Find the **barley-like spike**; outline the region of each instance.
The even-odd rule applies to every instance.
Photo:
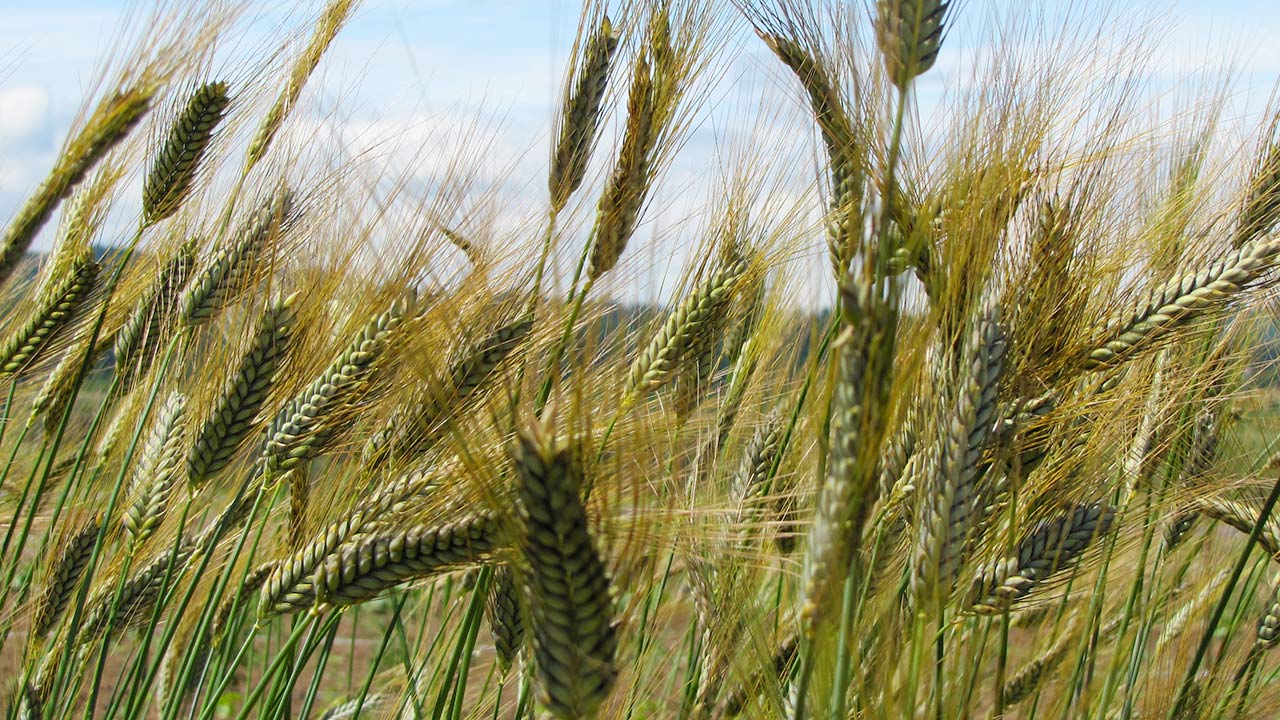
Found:
[[[1222,305],[1245,290],[1271,270],[1280,251],[1280,238],[1265,238],[1245,243],[1199,271],[1188,273],[1158,287],[1142,296],[1131,311],[1120,320],[1112,323],[1101,340],[1083,361],[1083,368],[1090,370],[1119,365],[1144,348],[1150,347],[1170,331],[1184,324],[1198,315],[1200,311]]]
[[[1041,683],[1066,657],[1073,644],[1065,633],[1048,649],[1026,664],[1005,683],[1002,695],[1005,706],[1013,706],[1030,696],[1039,687]]]
[[[747,268],[746,261],[741,258],[730,258],[723,266],[697,286],[694,290],[667,318],[660,331],[633,363],[630,374],[631,391],[637,394],[654,390],[665,384],[674,376],[704,333],[728,310],[732,296]]]
[[[905,89],[915,78],[929,70],[935,62],[945,35],[945,18],[950,2],[943,0],[877,0],[876,37],[891,82],[900,89]]]
[[[263,465],[268,477],[276,477],[324,451],[335,429],[327,424],[339,410],[352,401],[373,370],[374,364],[405,317],[411,314],[414,303],[413,296],[407,296],[394,302],[390,308],[372,320],[353,338],[349,344],[311,384],[291,400],[275,417],[267,430],[263,450]]]
[[[357,0],[332,0],[320,17],[307,47],[294,64],[284,87],[251,140],[246,153],[246,170],[253,167],[266,153],[283,122],[296,105],[305,84],[350,14]]]
[[[293,198],[289,191],[282,189],[265,200],[244,222],[233,243],[219,250],[204,269],[191,282],[182,295],[180,305],[186,324],[194,326],[204,324],[232,300],[251,276],[254,264],[270,242],[283,230],[288,221]]]
[[[124,323],[114,335],[113,350],[116,372],[126,384],[131,378],[145,375],[161,344],[164,329],[176,307],[177,295],[182,291],[194,269],[198,242],[193,238],[182,244],[176,253],[160,270],[153,284],[131,309]]]
[[[303,533],[306,527],[306,517],[310,495],[310,464],[301,464],[288,474],[290,501],[288,517],[288,547],[292,550],[297,550],[304,544],[304,538]]]
[[[378,518],[396,513],[407,504],[436,490],[442,484],[439,476],[434,469],[410,473],[385,486],[350,510],[340,519],[327,526],[307,544],[297,550],[288,558],[280,562],[263,584],[257,616],[263,620],[310,604],[314,597],[313,577],[319,565],[341,545],[356,539]]]
[[[43,588],[37,603],[31,631],[35,637],[45,637],[62,616],[78,586],[91,555],[104,517],[100,513],[65,540],[57,558],[49,566]]]
[[[481,513],[441,525],[425,525],[406,530],[396,529],[356,539],[339,547],[319,565],[314,576],[315,604],[322,605],[348,606],[366,601],[397,585],[431,576],[446,570],[482,561],[505,543],[500,521],[495,514]]]
[[[159,411],[153,423],[132,478],[129,493],[134,498],[124,515],[121,523],[131,539],[132,548],[137,548],[159,525],[166,508],[170,492],[180,472],[186,404],[183,394],[173,392]]]
[[[589,157],[598,134],[601,104],[607,86],[613,59],[618,45],[619,35],[606,15],[587,41],[572,90],[565,99],[560,118],[560,135],[552,157],[549,181],[550,200],[553,210],[559,212],[581,184],[585,176]]]
[[[362,699],[357,697],[332,707],[320,716],[320,720],[348,720],[356,716],[381,707],[391,702],[393,698],[389,695],[378,693],[368,695]]]
[[[162,594],[172,584],[165,584],[166,576],[173,584],[180,578],[196,549],[195,545],[184,540],[177,548],[169,547],[133,573],[122,585],[117,596],[115,580],[108,582],[102,591],[88,599],[83,622],[78,630],[79,643],[87,644],[123,629],[132,623],[144,620]]]
[[[69,324],[96,284],[99,267],[87,252],[54,287],[45,303],[35,309],[27,321],[18,328],[0,348],[0,377],[10,377],[21,374],[25,369],[38,360],[54,338]]]
[[[658,131],[654,115],[656,101],[654,83],[647,59],[641,58],[637,63],[628,100],[628,118],[623,140],[613,172],[599,202],[593,243],[587,266],[587,275],[590,280],[595,280],[607,273],[617,264],[632,234],[649,188],[652,154]]]
[[[64,148],[49,175],[21,207],[0,238],[0,281],[7,279],[55,208],[85,176],[92,167],[114,147],[125,138],[150,107],[151,96],[149,92],[134,90],[114,95],[101,103],[87,121],[85,127]]]
[[[1250,534],[1260,515],[1260,509],[1248,503],[1214,496],[1197,498],[1195,508],[1204,516],[1223,523],[1246,535]],[[1272,557],[1280,561],[1280,522],[1273,516],[1266,519],[1257,542]]]
[[[960,374],[953,388],[953,407],[948,410],[941,424],[936,472],[926,492],[925,515],[921,524],[912,579],[917,602],[936,582],[944,594],[949,592],[969,546],[973,528],[983,517],[987,499],[977,484],[981,454],[995,422],[997,387],[1003,365],[1005,338],[995,306],[984,311],[974,324],[964,350]]]
[[[230,102],[227,83],[213,81],[198,88],[189,99],[186,107],[170,129],[166,140],[153,160],[143,188],[143,214],[147,224],[154,224],[172,215],[181,205],[189,193],[202,159],[212,139],[214,130],[221,121]]]
[[[1114,510],[1107,506],[1096,504],[1076,506],[1071,513],[1042,522],[1020,542],[1015,557],[996,561],[978,573],[971,586],[967,604],[978,614],[997,614],[1006,612],[1013,603],[1025,597],[1050,576],[1075,564],[1095,538],[1108,532],[1114,516]]]
[[[504,674],[510,669],[523,645],[526,630],[522,610],[522,601],[512,568],[508,565],[501,565],[494,570],[486,600],[485,611],[495,648],[495,653],[501,670]]]
[[[1255,643],[1255,653],[1271,649],[1280,643],[1280,583],[1277,583],[1270,600],[1264,612],[1259,618]]]
[[[1237,223],[1237,230],[1232,243],[1237,247],[1249,241],[1254,240],[1272,230],[1280,219],[1280,137],[1276,137],[1280,129],[1280,116],[1275,116],[1270,129],[1270,141],[1253,173],[1248,192]]]
[[[209,416],[201,426],[199,432],[186,457],[187,479],[197,488],[216,475],[230,463],[244,438],[250,433],[287,351],[295,321],[293,306],[298,293],[274,301],[262,315],[253,339],[235,372],[230,375]]]
[[[523,522],[519,545],[529,569],[526,578],[539,702],[558,718],[592,718],[618,675],[615,661],[617,638],[609,577],[590,532],[580,492],[583,484],[582,469],[574,448],[556,448],[547,428],[536,426],[532,432],[522,434],[512,456],[519,478],[520,514]]]

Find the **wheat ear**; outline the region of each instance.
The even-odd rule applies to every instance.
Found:
[[[134,498],[122,519],[122,524],[131,539],[131,548],[135,549],[150,536],[159,525],[166,508],[169,496],[181,468],[186,403],[183,394],[174,391],[168,398],[156,416],[131,481],[129,494]]]
[[[269,477],[276,476],[323,452],[331,439],[335,428],[329,424],[341,409],[351,402],[365,384],[375,364],[404,318],[412,313],[415,301],[411,294],[395,301],[392,306],[369,322],[315,380],[281,409],[267,429],[262,458],[263,466]]]
[[[308,45],[295,62],[284,87],[267,113],[248,146],[246,157],[246,170],[253,167],[266,153],[284,121],[296,105],[307,80],[314,71],[326,51],[349,16],[355,4],[355,0],[333,0],[325,9],[318,21]]]
[[[968,604],[978,614],[994,614],[1006,612],[1012,604],[1025,597],[1052,575],[1074,566],[1095,538],[1108,532],[1115,513],[1110,507],[1095,503],[1076,507],[1068,514],[1041,523],[1019,543],[1016,556],[1005,560],[997,561],[978,573],[970,588]]]
[[[99,104],[82,129],[63,149],[55,166],[33,195],[21,207],[0,238],[0,281],[7,279],[55,208],[85,176],[92,167],[114,147],[125,138],[150,107],[151,93],[139,90],[133,90],[113,95]]]
[[[423,525],[406,530],[392,529],[342,545],[318,566],[314,579],[316,605],[348,606],[366,601],[397,585],[435,575],[447,570],[480,562],[505,543],[500,520],[493,514],[481,513],[440,525]]]
[[[86,251],[61,280],[52,287],[47,300],[33,311],[25,323],[18,328],[0,348],[0,377],[9,377],[19,375],[42,356],[53,340],[72,320],[96,284],[99,267]]]
[[[37,602],[37,610],[32,622],[32,634],[36,637],[43,637],[49,633],[62,616],[78,586],[90,559],[104,518],[99,515],[83,525],[65,541],[57,557],[49,567],[42,591]]]
[[[583,483],[581,464],[573,448],[556,448],[547,428],[535,426],[533,431],[521,435],[512,456],[517,471],[522,525],[519,545],[529,570],[526,577],[539,702],[558,718],[591,718],[608,693],[618,673],[614,663],[617,641],[610,582],[588,526],[586,512],[579,494]]]
[[[195,326],[207,323],[241,291],[253,273],[253,266],[267,247],[284,228],[289,219],[293,195],[287,190],[281,189],[262,202],[240,228],[233,243],[218,250],[207,266],[192,280],[183,293],[179,304],[186,324]]]
[[[186,456],[187,479],[197,488],[216,475],[230,463],[241,443],[251,430],[287,352],[295,321],[293,307],[297,297],[297,293],[282,299],[275,300],[262,315],[253,338],[236,371],[230,375],[209,416],[202,425]]]
[[[526,629],[523,611],[524,605],[513,569],[508,565],[502,565],[494,570],[486,600],[485,611],[493,640],[497,659],[502,672],[506,673],[511,667],[524,644]]]
[[[929,70],[935,62],[945,35],[945,17],[951,3],[943,0],[878,0],[875,28],[877,41],[891,82],[900,89],[905,89],[915,78]]]
[[[143,214],[146,224],[154,224],[170,216],[177,211],[190,192],[201,162],[212,140],[214,131],[221,121],[230,102],[227,83],[213,82],[201,86],[191,95],[185,108],[171,127],[167,137],[154,158],[143,188]]]
[[[912,579],[917,603],[935,584],[948,594],[969,545],[973,528],[980,521],[986,502],[976,485],[981,454],[995,420],[997,388],[1003,365],[1005,338],[995,306],[984,311],[974,324],[962,355],[961,372],[953,386],[954,404],[946,413],[941,423],[936,471],[927,487]]]
[[[1172,330],[1185,324],[1206,310],[1224,304],[1250,287],[1271,270],[1280,251],[1280,238],[1266,238],[1245,243],[1199,271],[1191,272],[1162,285],[1143,295],[1121,319],[1110,324],[1103,337],[1083,361],[1084,369],[1099,369],[1120,364],[1142,349],[1150,347]]]
[[[630,392],[638,394],[655,390],[669,381],[681,367],[702,337],[730,307],[732,297],[747,269],[746,260],[740,257],[729,258],[719,269],[701,282],[667,318],[659,332],[633,363],[630,373]]]
[[[162,343],[162,335],[177,305],[178,295],[186,284],[195,268],[197,241],[193,238],[182,244],[174,255],[160,270],[151,286],[130,310],[119,330],[115,333],[112,345],[116,373],[126,385],[132,378],[145,375]]]
[[[606,15],[587,41],[572,91],[567,95],[560,117],[560,135],[552,156],[549,183],[550,200],[554,211],[559,212],[584,179],[590,155],[598,134],[602,103],[619,37]]]

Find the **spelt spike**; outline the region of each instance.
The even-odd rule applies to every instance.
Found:
[[[945,21],[950,2],[942,0],[877,0],[876,37],[891,82],[903,91],[918,76],[928,71],[935,63],[945,35]]]
[[[486,602],[485,612],[491,632],[500,669],[505,674],[511,667],[523,645],[526,630],[522,610],[522,601],[513,571],[509,565],[501,565],[494,570]]]

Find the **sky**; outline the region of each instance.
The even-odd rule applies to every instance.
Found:
[[[492,140],[485,148],[493,157],[493,173],[516,177],[544,177],[549,131],[580,8],[579,0],[365,0],[332,48],[308,90],[305,104],[316,131],[360,151],[431,165],[433,153],[406,145],[448,142],[479,128]],[[147,0],[0,0],[0,220],[7,218],[46,173],[93,77],[127,11],[149,6]],[[1108,3],[1110,19],[1095,11],[1101,33],[1147,21],[1156,29],[1148,80],[1175,95],[1197,75],[1230,66],[1237,76],[1224,108],[1227,121],[1256,126],[1280,74],[1280,3],[1249,0],[1139,2],[1120,0]],[[807,163],[806,172],[814,176],[812,138],[794,130],[801,100],[755,39],[742,32],[733,40],[739,47],[706,111],[668,172],[663,206],[671,218],[690,213],[716,176],[715,157],[722,157],[727,143],[759,144],[761,138]],[[922,110],[963,78],[965,61],[991,43],[991,18],[1007,13],[1020,0],[961,0],[956,21],[935,71],[921,89]],[[254,2],[250,26],[264,38],[271,27],[305,28],[322,3]],[[531,180],[506,186],[504,191],[526,196],[542,190],[543,183]],[[744,120],[764,102],[787,108],[763,119]],[[1047,0],[1040,4],[1050,15],[1080,4]],[[649,218],[648,232],[663,222],[662,216]]]

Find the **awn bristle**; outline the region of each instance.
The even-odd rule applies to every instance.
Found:
[[[1260,159],[1250,181],[1248,193],[1237,223],[1237,230],[1232,242],[1236,248],[1273,230],[1280,219],[1280,135],[1280,114],[1272,119],[1272,126],[1268,134],[1270,142],[1262,151]]]
[[[144,184],[142,206],[146,224],[154,224],[170,216],[177,211],[190,192],[201,162],[212,140],[214,131],[221,121],[230,102],[227,83],[214,82],[203,85],[192,94],[186,107],[170,129],[169,134],[154,159]]]
[[[590,531],[586,511],[580,496],[584,476],[576,448],[556,448],[547,428],[535,427],[532,433],[522,434],[512,456],[519,478],[518,485],[522,525],[519,545],[527,565],[526,579],[537,682],[537,696],[541,704],[558,718],[593,718],[617,677],[615,658],[618,640],[609,578]]]
[[[552,157],[549,183],[552,211],[559,212],[584,179],[590,155],[598,135],[601,116],[601,106],[608,82],[612,63],[620,37],[605,15],[598,26],[587,41],[572,91],[565,99],[560,118],[560,135]]]
[[[236,371],[230,375],[208,418],[201,426],[199,432],[186,457],[187,479],[198,488],[220,472],[230,463],[245,437],[250,433],[287,352],[295,321],[293,306],[299,294],[275,300],[260,319],[254,336]]]

